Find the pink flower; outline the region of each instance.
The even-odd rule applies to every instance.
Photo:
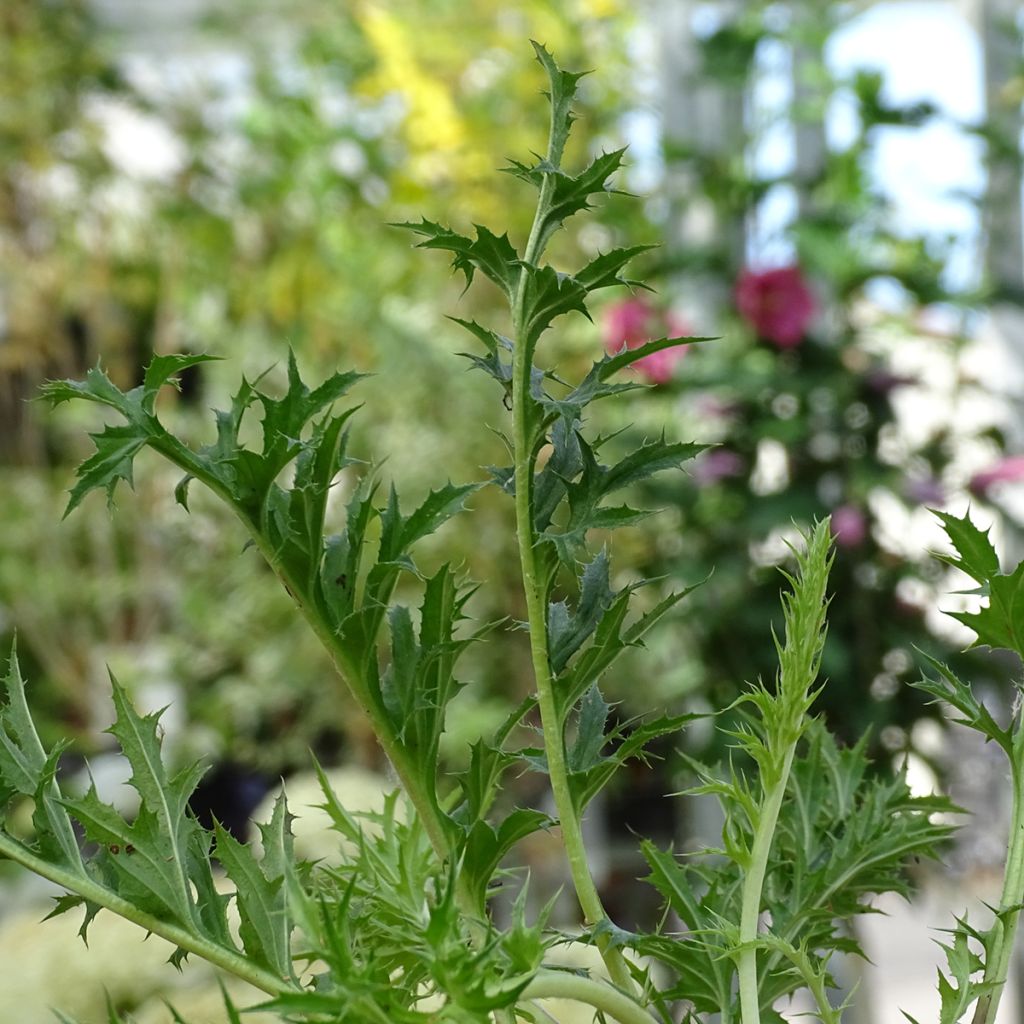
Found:
[[[735,288],[735,301],[740,315],[754,328],[758,335],[782,348],[790,348],[799,345],[815,312],[814,298],[798,267],[792,266],[760,272],[744,270]]]
[[[609,306],[605,312],[603,329],[605,345],[609,352],[614,353],[626,348],[634,349],[650,341],[663,337],[681,337],[689,333],[689,327],[685,322],[671,314],[664,314],[656,310],[642,297],[633,297]],[[685,346],[676,346],[655,352],[636,361],[632,366],[652,383],[663,384],[671,380],[676,364],[685,356]]]
[[[989,490],[995,484],[1005,482],[1014,482],[1024,480],[1024,455],[1007,456],[988,469],[974,474],[969,481],[968,488],[974,494],[980,497],[987,496]]]
[[[831,516],[831,531],[837,545],[848,548],[860,545],[865,539],[867,535],[867,520],[863,511],[858,507],[852,504],[846,504],[833,509]]]
[[[744,470],[744,462],[740,455],[728,448],[714,448],[700,455],[693,465],[692,476],[698,486],[706,486],[726,478],[740,476]]]

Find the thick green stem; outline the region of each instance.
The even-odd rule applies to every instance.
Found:
[[[622,1024],[652,1024],[652,1017],[630,998],[608,985],[597,981],[571,974],[547,970],[541,970],[520,995],[521,1001],[555,998],[572,1000],[590,1006]]]
[[[134,904],[113,893],[87,875],[54,865],[37,856],[6,834],[0,831],[0,855],[20,864],[34,873],[51,881],[97,905],[105,908],[199,957],[271,995],[279,995],[300,990],[288,980],[277,976],[255,965],[240,953],[195,935],[186,929],[139,910]]]
[[[994,940],[986,961],[983,983],[995,985],[993,989],[978,999],[972,1024],[994,1024],[1000,1000],[1006,981],[1020,915],[1020,908],[1024,900],[1024,728],[1018,727],[1013,742],[1013,753],[1011,761],[1013,796],[1007,861],[997,916],[993,924]]]
[[[769,854],[786,789],[796,744],[787,750],[779,778],[764,798],[751,849],[750,861],[744,879],[741,908],[738,963],[739,989],[742,1024],[760,1024],[759,988],[757,966],[757,951],[754,945],[757,938],[762,892]]]

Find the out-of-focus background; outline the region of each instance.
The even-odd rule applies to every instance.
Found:
[[[956,609],[958,580],[927,553],[942,542],[928,508],[971,513],[1016,560],[1024,498],[1024,256],[1021,193],[1022,18],[1015,0],[867,2],[702,2],[362,0],[3,0],[0,4],[0,650],[14,637],[47,738],[70,737],[102,788],[125,799],[123,764],[110,752],[108,667],[148,710],[166,705],[167,749],[176,764],[202,756],[213,766],[195,809],[240,831],[282,776],[301,794],[310,750],[337,771],[344,797],[373,804],[387,769],[354,708],[339,697],[327,659],[223,511],[196,493],[188,516],[173,500],[174,475],[145,457],[113,517],[98,498],[60,521],[73,465],[88,453],[88,409],[52,414],[31,401],[44,379],[79,375],[100,359],[119,385],[131,387],[154,352],[205,351],[225,358],[190,370],[163,415],[200,444],[240,374],[279,373],[290,344],[309,377],[337,366],[369,371],[351,450],[379,456],[410,501],[443,480],[479,480],[500,457],[501,400],[455,356],[465,343],[446,313],[496,323],[497,297],[485,284],[463,296],[440,256],[418,252],[387,223],[425,217],[462,228],[479,221],[522,242],[532,214],[530,189],[494,169],[543,147],[547,121],[528,38],[541,39],[567,68],[588,68],[569,162],[629,144],[623,187],[641,199],[612,198],[558,241],[551,258],[565,268],[614,245],[660,243],[637,267],[656,293],[619,294],[545,343],[568,375],[609,349],[672,333],[721,336],[721,342],[658,354],[638,367],[650,390],[603,412],[602,428],[719,443],[681,476],[663,478],[641,498],[665,512],[616,538],[613,553],[621,579],[664,576],[666,589],[714,576],[608,686],[624,716],[652,708],[724,709],[747,680],[774,674],[770,625],[778,619],[779,564],[799,526],[830,513],[838,551],[822,710],[847,741],[867,730],[880,772],[907,764],[917,787],[944,787],[977,813],[943,873],[922,873],[923,897],[912,907],[893,905],[895,926],[866,930],[876,969],[862,972],[857,1020],[879,1024],[935,1013],[933,930],[993,884],[1003,844],[1004,784],[987,751],[967,741],[908,685],[918,676],[916,648],[951,660],[1005,708],[1019,667],[959,652],[971,636],[938,609]],[[141,1024],[169,1020],[161,995],[213,1022],[206,976],[175,978],[160,947],[108,922],[88,955],[65,920],[35,927],[48,891],[0,864],[0,1020],[37,1024],[57,1005],[89,1024],[105,1018],[103,989]],[[633,830],[682,846],[716,827],[697,802],[663,797],[681,783],[671,746],[659,767],[627,777],[590,817],[595,862],[611,912],[627,925],[654,905],[634,884]],[[452,523],[436,540],[436,552],[484,582],[472,609],[479,618],[520,617],[509,508],[500,493],[481,492],[471,530]],[[454,766],[530,684],[521,634],[510,632],[468,671],[445,751]],[[715,758],[713,737],[692,734],[688,753]],[[542,848],[525,851],[542,877],[549,859]]]

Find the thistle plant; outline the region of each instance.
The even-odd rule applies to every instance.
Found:
[[[208,446],[189,448],[158,416],[158,393],[205,355],[157,355],[137,388],[122,392],[98,366],[81,381],[51,382],[44,390],[49,402],[88,401],[116,412],[119,421],[92,435],[97,451],[79,467],[67,512],[92,492],[132,483],[134,457],[148,447],[183,471],[175,496],[187,512],[191,486],[202,485],[234,511],[243,533],[285,587],[368,720],[401,785],[377,813],[352,813],[322,775],[324,807],[338,836],[338,864],[310,864],[296,859],[283,795],[255,846],[240,843],[218,824],[208,831],[187,810],[203,767],[169,771],[162,759],[159,714],[140,715],[115,679],[113,735],[130,763],[141,808],[131,821],[89,789],[66,793],[58,778],[63,746],[45,749],[36,731],[15,651],[11,654],[0,721],[0,804],[9,810],[31,801],[34,835],[0,830],[0,853],[64,888],[53,913],[83,908],[83,938],[97,912],[114,912],[175,944],[174,964],[192,955],[261,989],[282,1020],[320,1022],[538,1022],[552,1019],[539,1001],[563,997],[621,1024],[719,1019],[724,1024],[780,1021],[779,1003],[804,989],[824,1023],[842,1020],[829,970],[832,954],[857,949],[847,925],[876,893],[909,891],[902,865],[911,857],[933,856],[951,828],[936,816],[953,808],[944,798],[912,796],[903,778],[866,773],[864,744],[843,750],[813,714],[826,629],[831,540],[827,521],[808,530],[787,574],[776,680],[749,685],[734,712],[730,764],[700,768],[695,792],[716,797],[725,813],[721,847],[684,858],[642,839],[651,884],[664,899],[665,919],[650,931],[628,932],[608,917],[588,862],[581,823],[589,805],[627,760],[643,757],[651,740],[679,735],[694,715],[661,713],[616,723],[600,683],[693,589],[682,586],[638,613],[631,606],[641,582],[614,587],[606,536],[647,516],[615,496],[656,473],[677,470],[705,446],[661,437],[616,455],[614,438],[593,435],[585,416],[590,405],[642,387],[621,372],[655,352],[705,339],[666,338],[601,357],[575,385],[538,358],[549,328],[564,315],[584,314],[593,291],[632,285],[623,268],[648,246],[613,249],[568,274],[543,261],[545,248],[564,222],[610,191],[623,151],[601,154],[576,175],[561,167],[578,80],[535,44],[548,84],[551,121],[546,155],[504,168],[537,192],[534,223],[524,248],[480,225],[473,239],[428,220],[406,225],[423,248],[447,251],[469,287],[479,272],[496,284],[508,302],[510,333],[456,319],[479,346],[470,363],[493,380],[512,421],[502,436],[511,464],[492,468],[490,482],[510,496],[515,518],[535,692],[514,709],[496,735],[473,743],[466,769],[452,774],[439,753],[449,707],[460,691],[459,656],[497,627],[468,616],[474,585],[448,563],[428,574],[418,566],[418,543],[466,510],[480,483],[442,484],[410,512],[366,458],[350,455],[350,393],[362,375],[345,370],[310,388],[290,353],[283,395],[243,379]],[[989,931],[958,922],[942,981],[942,1024],[992,1021],[1005,978],[1024,887],[1023,755],[1019,718],[1002,728],[949,669],[935,664],[939,678],[919,684],[1006,751],[1013,767],[1014,823],[1003,899]],[[989,606],[962,617],[982,643],[1022,652],[1021,568],[1003,576],[988,538],[967,520],[944,516],[958,567],[976,579]],[[527,911],[528,879],[514,869],[517,843],[539,828],[559,831],[583,930],[564,930]],[[508,805],[501,792],[510,772],[525,768],[547,775],[556,815]],[[605,970],[592,976],[550,967],[550,947],[572,939],[596,946]],[[349,492],[336,533],[330,492],[344,478]],[[498,925],[493,902],[498,889],[514,892]],[[243,442],[254,410],[260,415],[258,447]],[[419,589],[416,608],[397,598]],[[227,1019],[241,1019],[225,995]]]

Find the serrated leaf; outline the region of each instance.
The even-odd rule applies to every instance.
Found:
[[[663,439],[646,443],[611,467],[602,466],[596,459],[593,448],[577,433],[576,442],[581,468],[576,480],[559,479],[568,500],[569,515],[559,528],[546,530],[542,537],[554,545],[561,561],[568,566],[578,557],[584,546],[587,531],[594,528],[609,529],[637,523],[650,513],[625,506],[610,508],[600,503],[606,496],[666,469],[677,468],[708,446],[688,443],[668,443]]]
[[[128,396],[116,387],[100,366],[89,369],[83,381],[63,380],[45,382],[40,389],[40,396],[55,406],[64,402],[76,399],[82,399],[109,406],[129,417],[131,411]]]
[[[947,613],[976,632],[977,637],[971,647],[986,646],[1011,650],[1024,656],[1024,561],[1010,575],[993,575],[988,580],[988,605],[975,612]]]
[[[603,288],[620,285],[624,286],[645,287],[640,282],[624,279],[618,275],[622,268],[637,256],[658,247],[654,245],[641,245],[614,249],[604,254],[600,254],[574,275],[577,282],[585,288],[588,293]]]
[[[405,520],[401,533],[400,546],[401,550],[407,550],[420,539],[433,533],[442,525],[464,508],[466,499],[483,486],[478,483],[455,485],[449,482],[444,486],[431,492],[421,505]]]
[[[532,695],[523,699],[506,718],[490,743],[480,739],[471,745],[469,766],[460,775],[458,780],[465,802],[465,819],[472,823],[487,814],[494,800],[502,774],[515,760],[513,755],[504,750],[504,745],[510,735],[523,719],[537,705],[537,698]]]
[[[15,792],[34,798],[33,821],[36,829],[39,852],[54,862],[78,872],[84,871],[76,836],[61,802],[61,794],[56,779],[59,758],[66,745],[59,743],[49,752],[43,747],[30,712],[17,656],[16,643],[12,643],[7,673],[3,683],[6,700],[0,708],[0,811]]]
[[[659,440],[645,442],[619,462],[605,471],[602,483],[602,494],[609,494],[617,490],[631,485],[662,471],[681,468],[683,464],[709,448],[709,444],[666,442],[663,434]]]
[[[575,739],[567,753],[567,763],[570,775],[585,772],[601,761],[601,751],[609,739],[605,732],[610,707],[604,700],[596,684],[588,692],[581,701],[577,722],[577,731]]]
[[[178,388],[177,375],[184,370],[206,362],[217,361],[219,357],[203,354],[170,354],[166,355],[155,355],[146,368],[143,381],[143,396],[141,402],[143,410],[151,415],[154,411],[156,395],[165,384],[171,383]]]
[[[531,363],[536,346],[541,336],[558,316],[574,311],[580,312],[589,319],[589,314],[584,301],[587,291],[570,275],[557,273],[551,266],[537,267],[526,265],[522,269],[526,277],[523,305],[523,318],[522,333],[526,347],[525,362]]]
[[[572,124],[575,119],[571,111],[571,105],[575,97],[579,80],[590,72],[567,72],[560,68],[550,53],[541,43],[531,40],[538,61],[547,73],[551,89],[547,94],[552,107],[551,130],[547,159],[552,167],[558,168]]]
[[[957,517],[942,511],[933,510],[933,514],[940,520],[946,533],[957,552],[957,556],[938,554],[939,559],[959,569],[978,582],[985,582],[998,573],[1000,568],[998,556],[989,538],[989,530],[981,531],[967,516]]]
[[[149,437],[135,425],[108,426],[102,432],[90,435],[98,450],[77,468],[77,481],[71,490],[69,500],[63,514],[65,518],[79,505],[84,497],[92,490],[101,489],[106,490],[108,505],[112,506],[117,482],[122,479],[131,487],[133,483],[133,459],[149,441]]]
[[[597,155],[583,171],[576,175],[558,173],[552,177],[554,185],[547,205],[544,209],[539,232],[539,244],[542,249],[569,217],[578,212],[592,208],[590,197],[596,194],[611,193],[619,190],[608,187],[607,180],[621,165],[625,148]],[[588,291],[592,289],[581,283]]]
[[[127,823],[115,809],[101,802],[93,785],[81,799],[64,799],[62,803],[82,825],[88,838],[107,848],[106,862],[118,880],[120,894],[161,917],[167,914],[188,928],[203,933],[205,925],[193,892],[190,870],[203,832],[187,811],[188,800],[204,771],[199,765],[188,766],[169,779],[161,760],[158,729],[159,713],[139,717],[118,681],[111,675],[116,720],[109,730],[118,740],[133,772],[129,781],[141,797],[141,808],[133,824]],[[205,913],[216,912],[217,905],[205,907]]]
[[[559,683],[558,694],[562,706],[571,706],[630,648],[642,645],[643,638],[675,606],[706,581],[701,582],[667,596],[630,626],[624,628],[631,593],[636,587],[625,588],[617,593],[613,602],[602,617],[594,633],[592,642],[582,652],[571,670]]]
[[[615,354],[607,355],[594,364],[581,386],[593,386],[598,382],[604,382],[616,373],[653,354],[668,348],[685,346],[719,340],[715,337],[694,336],[656,339],[632,348],[624,348]]]
[[[519,256],[506,234],[498,236],[482,225],[474,225],[477,237],[473,240],[450,229],[423,218],[419,223],[412,222],[398,223],[390,225],[424,236],[424,240],[416,244],[417,248],[439,249],[453,254],[452,265],[454,269],[463,273],[467,287],[471,284],[476,270],[480,270],[503,290],[510,300],[518,285],[520,271]]]
[[[570,615],[567,610],[556,612],[549,632],[549,653],[552,669],[556,675],[561,672],[572,656],[592,634],[614,598],[609,585],[609,562],[606,550],[601,550],[585,567],[580,577],[580,595],[575,612]]]
[[[378,514],[373,502],[377,487],[376,481],[366,476],[353,493],[346,507],[345,533],[327,538],[320,566],[320,591],[322,603],[328,620],[338,626],[354,609],[364,564],[369,525]]]
[[[289,855],[290,843],[284,797],[280,795],[275,803],[270,823],[260,826],[264,852],[262,861],[258,862],[249,847],[241,844],[218,824],[215,828],[217,857],[235,887],[235,897],[240,919],[239,932],[247,957],[284,979],[292,977],[290,942],[291,929],[284,878],[288,865],[282,861]]]
[[[576,759],[580,766],[570,772],[570,785],[575,806],[580,813],[612,779],[625,762],[634,758],[644,759],[647,744],[662,736],[679,733],[687,724],[707,716],[696,714],[666,716],[626,727],[620,725],[604,736],[599,735],[598,722],[603,730],[602,709],[596,698],[592,700],[593,706],[588,710],[585,697],[580,717],[580,733],[577,738],[577,745],[584,736],[587,742],[577,751]],[[607,755],[600,754],[608,744],[617,741],[617,746]]]
[[[973,729],[999,745],[1012,760],[1014,756],[1012,733],[1010,729],[999,726],[987,708],[976,697],[970,687],[959,679],[947,665],[925,653],[924,657],[939,674],[939,679],[923,678],[911,685],[952,706],[961,715],[956,721]]]
[[[517,808],[505,817],[496,829],[485,820],[477,820],[470,830],[465,843],[463,858],[463,868],[478,899],[482,899],[502,859],[519,840],[553,823],[548,815],[535,809]]]

